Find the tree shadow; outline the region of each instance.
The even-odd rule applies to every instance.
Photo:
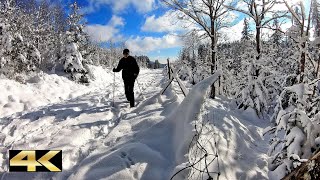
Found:
[[[214,127],[216,145],[211,141],[211,148],[217,147],[219,153],[219,158],[225,158],[220,160],[220,167],[221,175],[226,175],[223,177],[227,178],[227,176],[232,177],[230,173],[230,168],[242,167],[231,174],[240,179],[266,179],[267,177],[263,176],[262,173],[267,165],[266,159],[263,160],[261,155],[267,153],[267,142],[263,139],[262,134],[257,134],[258,128],[265,128],[266,123],[253,119],[247,119],[243,116],[241,110],[230,110],[228,106],[228,102],[221,97],[214,100],[208,100],[211,101],[215,101],[220,104],[216,106],[209,106],[212,108],[208,115],[209,118]],[[249,176],[245,173],[252,171]],[[266,162],[262,166],[261,162]],[[231,151],[226,151],[226,149],[233,150]]]
[[[9,116],[2,118],[8,122],[14,119],[26,119],[34,121],[41,119],[45,117],[54,116],[56,122],[64,121],[68,118],[75,118],[83,114],[92,114],[111,111],[114,112],[116,108],[117,108],[126,101],[121,101],[115,102],[115,107],[112,106],[112,102],[103,100],[103,96],[97,98],[95,95],[89,95],[77,98],[64,101],[60,103],[53,104],[41,107],[34,111],[23,114],[21,113],[16,113],[23,115],[17,116]]]
[[[66,169],[61,173],[22,173],[16,174],[12,173],[6,174],[7,173],[0,174],[0,179],[29,179],[68,179],[72,173],[80,172],[82,167],[88,167],[88,173],[83,175],[83,179],[87,179],[91,178],[90,173],[97,175],[95,179],[101,179],[99,172],[109,172],[112,176],[123,170],[127,170],[133,167],[139,168],[138,166],[142,164],[146,164],[145,169],[142,174],[133,173],[134,178],[139,177],[142,179],[164,179],[168,179],[166,172],[172,167],[172,162],[168,161],[175,155],[170,153],[174,150],[160,146],[155,142],[149,142],[152,138],[143,138],[149,135],[166,139],[165,142],[171,141],[170,134],[173,128],[158,122],[157,124],[144,127],[150,133],[140,132],[133,132],[133,138],[122,143],[118,143],[110,148],[106,151],[91,153],[82,159],[78,160],[78,164],[70,169]],[[58,122],[66,120],[69,118],[74,118],[78,117],[82,114],[91,114],[110,111],[117,115],[122,104],[127,101],[122,101],[123,98],[112,107],[111,101],[98,104],[92,101],[86,102],[80,101],[92,96],[86,96],[86,98],[78,98],[75,100],[68,100],[63,102],[43,107],[33,112],[29,112],[20,116],[19,119],[29,119],[32,121],[36,121],[49,116],[54,116],[54,122]],[[110,122],[101,120],[91,123],[83,123],[75,125],[71,125],[72,127],[89,128],[89,129],[93,126],[103,126]],[[138,114],[135,118],[139,118],[153,112],[162,110],[169,106],[173,108],[175,100],[168,100],[164,106],[162,107]],[[125,119],[126,115],[134,112],[128,112],[122,116],[123,120],[128,120],[131,118]],[[143,100],[140,107],[136,107],[143,109],[142,106],[146,106]],[[155,167],[165,167],[165,170],[158,169]],[[164,115],[169,113],[169,109],[168,111],[160,113]],[[146,96],[152,96],[151,93],[147,93]],[[162,130],[165,125],[166,130]],[[133,140],[134,137],[138,137],[137,139]]]

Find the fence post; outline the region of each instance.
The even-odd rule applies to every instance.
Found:
[[[170,65],[169,58],[167,59],[167,63],[168,71],[169,79],[171,79],[171,69]]]

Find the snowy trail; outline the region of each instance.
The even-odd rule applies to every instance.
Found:
[[[2,118],[0,122],[0,151],[3,155],[0,158],[0,171],[7,170],[7,153],[9,149],[59,149],[63,150],[63,168],[67,170],[74,166],[82,159],[87,156],[98,146],[106,144],[112,144],[112,142],[99,142],[106,139],[106,137],[112,135],[112,131],[120,122],[123,118],[128,116],[132,110],[128,109],[128,104],[125,99],[121,77],[116,73],[117,84],[115,102],[115,107],[112,106],[112,88],[109,84],[105,89],[95,90],[79,97],[54,104],[47,105],[34,110],[17,113],[7,117]],[[138,102],[143,103],[143,96],[147,98],[159,91],[159,85],[163,75],[159,69],[154,71],[143,71],[139,77],[139,85],[144,94],[140,96],[140,89],[136,83],[135,92]],[[34,175],[26,174],[9,174],[1,172],[0,177],[7,179],[18,178],[24,176],[28,177],[32,179]],[[37,176],[47,176],[38,174]],[[51,175],[47,175],[49,178]]]
[[[134,90],[139,104],[136,108],[130,109],[125,99],[121,77],[117,74],[117,82],[115,102],[115,106],[112,106],[112,88],[110,82],[83,95],[66,101],[51,104],[5,117],[0,122],[0,170],[0,180],[23,179],[55,179],[62,180],[111,179],[126,179],[161,180],[170,179],[173,174],[188,165],[188,157],[200,158],[201,153],[187,151],[195,132],[193,124],[209,115],[211,119],[209,131],[198,139],[211,154],[219,151],[219,163],[212,160],[208,168],[213,171],[219,171],[222,179],[267,179],[266,149],[267,142],[262,139],[262,130],[267,125],[248,113],[232,109],[229,100],[222,97],[212,100],[206,98],[207,87],[219,76],[215,75],[197,84],[185,98],[175,82],[160,97],[159,93],[166,84],[166,79],[160,70],[143,70],[139,77],[139,88],[137,83]],[[9,149],[48,149],[63,150],[63,172],[57,173],[8,173],[8,154]],[[194,172],[190,168],[176,176],[174,180],[207,178],[205,175]],[[205,168],[205,162],[199,160],[198,169]],[[140,88],[144,95],[140,96]]]

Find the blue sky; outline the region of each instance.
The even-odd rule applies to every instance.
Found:
[[[120,43],[125,42],[126,47],[129,48],[134,55],[147,55],[152,61],[158,59],[164,63],[167,58],[176,59],[182,46],[182,43],[180,39],[177,35],[181,32],[181,28],[176,31],[175,28],[158,30],[157,27],[162,26],[161,18],[168,10],[156,0],[76,0],[86,15],[85,18],[88,24],[87,30],[94,41],[101,42],[108,42],[111,40],[116,43]],[[159,19],[158,23],[154,25],[153,20]],[[63,0],[67,3],[71,3],[71,0]]]
[[[160,3],[160,0],[76,0],[81,7],[83,12],[86,14],[85,18],[88,24],[86,29],[92,39],[97,42],[102,43],[112,41],[119,44],[123,42],[127,48],[129,48],[133,55],[147,55],[153,61],[157,59],[165,63],[167,58],[174,60],[178,57],[179,52],[183,46],[183,42],[179,35],[183,34],[193,28],[178,20],[177,15]],[[239,13],[234,12],[234,20],[230,28],[221,29],[222,37],[222,41],[230,41],[239,40],[241,37],[241,32],[243,25],[243,21],[244,15]],[[67,4],[69,4],[75,0],[61,0]],[[280,9],[286,8],[282,6],[277,7]],[[271,31],[266,31],[266,34],[271,33]],[[297,2],[301,0],[289,0]],[[288,23],[286,28],[291,27]]]

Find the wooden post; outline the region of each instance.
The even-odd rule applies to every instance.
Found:
[[[165,88],[159,93],[162,95],[163,95],[163,94],[172,82],[174,79],[173,78],[171,79],[170,80],[167,84]]]
[[[172,73],[171,71],[172,75],[174,75],[172,79],[176,79],[177,82],[184,96],[186,97],[188,95],[185,93],[188,93],[184,90],[186,89],[182,87],[184,87],[182,83],[181,85],[180,82],[178,79],[177,74],[174,74],[174,72],[171,68]]]
[[[170,71],[170,76],[171,76],[166,86],[160,93],[162,95],[173,81],[175,78],[184,96],[186,97],[187,93],[187,91],[183,84],[182,84],[178,78],[177,74],[176,74],[172,68],[168,69],[170,70],[169,73]]]
[[[171,79],[171,69],[170,65],[169,58],[167,59],[167,63],[168,71],[169,79]]]

